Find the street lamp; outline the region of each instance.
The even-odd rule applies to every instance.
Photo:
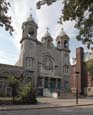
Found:
[[[76,76],[76,104],[78,104],[78,78],[79,72],[77,72],[79,71],[75,72]]]

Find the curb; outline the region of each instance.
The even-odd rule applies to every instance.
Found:
[[[23,108],[25,107],[21,108],[2,108],[4,107],[0,108],[0,111],[9,111],[22,110],[30,110],[41,109],[45,109],[58,108],[66,108],[73,107],[86,106],[92,106],[93,104],[77,104],[79,105],[74,105],[62,106],[58,106],[54,105],[56,106],[52,106],[48,107],[50,106],[42,107],[32,107],[28,108],[30,107],[27,107]]]

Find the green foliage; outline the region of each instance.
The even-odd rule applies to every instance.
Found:
[[[93,79],[93,59],[91,59],[88,64],[88,70],[90,74],[92,81]]]
[[[21,85],[19,89],[19,86],[20,80],[14,76],[10,76],[12,77],[9,77],[8,81],[9,85],[12,89],[13,103],[14,105],[14,103],[21,104],[36,104],[37,102],[36,97],[36,93],[34,89],[33,90],[31,82],[27,83],[29,84],[23,85],[23,88]],[[18,99],[16,100],[15,96],[18,96]]]
[[[0,105],[8,105],[12,104],[12,98],[10,97],[0,97]]]
[[[9,86],[12,87],[17,87],[19,83],[18,79],[14,76],[10,76],[8,79]]]
[[[48,4],[46,5],[51,5],[52,3],[58,1],[56,0],[41,0],[37,2],[37,9],[40,9],[41,7],[41,5]]]
[[[36,97],[36,93],[34,89],[33,90],[31,82],[21,88],[21,90],[19,94],[21,101],[23,104],[36,104],[37,102]]]
[[[79,33],[77,37],[77,40],[82,41],[83,44],[87,44],[87,47],[90,48],[90,45],[93,44],[93,0],[64,0],[65,1],[61,3],[64,3],[64,8],[62,9],[62,13],[59,19],[60,24],[62,24],[62,20],[66,21],[69,20],[75,20],[76,22],[75,26],[79,31]],[[59,0],[41,0],[37,2],[37,9],[40,9],[41,5],[48,4],[46,5],[50,5],[54,2],[58,1]],[[62,0],[60,0],[62,1],[64,1]]]
[[[10,7],[10,3],[8,2],[6,1],[8,0],[0,0],[0,26],[3,27],[4,26],[6,31],[10,31],[9,32],[12,36],[12,33],[14,30],[12,26],[11,25],[11,17],[10,17],[7,15],[9,7]]]
[[[14,76],[10,76],[8,79],[8,83],[9,85],[12,89],[13,102],[14,105],[15,100],[15,96],[17,96],[17,89],[19,85],[19,83],[18,79]]]

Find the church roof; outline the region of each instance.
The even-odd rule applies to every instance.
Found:
[[[48,36],[52,37],[51,36],[49,32],[47,31],[49,30],[47,30],[44,36],[46,37],[50,37]]]
[[[53,40],[48,30],[47,28],[47,30],[43,37],[42,38],[42,42],[45,38],[46,41],[46,39],[50,39],[52,42]]]
[[[30,14],[30,15],[27,19],[27,21],[22,24],[28,23],[31,24],[29,23],[33,24],[32,23],[38,28],[38,26],[34,20],[32,14]]]
[[[68,35],[64,32],[63,28],[62,28],[56,39],[57,40],[59,39],[57,38],[65,39],[69,39]]]
[[[31,14],[27,19],[27,21],[34,22],[34,20]]]
[[[62,37],[66,35],[66,34],[63,30],[63,28],[62,28],[58,36]]]

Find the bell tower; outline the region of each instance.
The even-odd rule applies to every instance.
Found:
[[[70,90],[70,60],[69,53],[70,53],[69,46],[69,38],[67,34],[62,30],[64,29],[61,29],[61,31],[57,37],[56,39],[57,47],[58,51],[60,51],[61,57],[60,56],[61,61],[62,75],[63,79],[62,80],[62,86],[65,92],[69,92]]]
[[[52,44],[53,39],[50,34],[48,30],[48,27],[47,30],[45,34],[42,38],[42,43],[45,44],[46,48],[51,48],[53,44],[53,42]]]
[[[27,21],[22,24],[22,38],[20,42],[21,44],[21,51],[18,63],[17,64],[17,65],[25,67],[30,66],[28,67],[32,67],[31,63],[34,61],[31,62],[31,60],[35,60],[35,51],[37,40],[37,30],[38,26],[37,25],[32,17],[32,15],[30,15],[27,19]]]
[[[33,86],[36,88],[37,80],[37,41],[38,43],[37,38],[37,30],[38,26],[37,25],[32,17],[32,15],[30,15],[26,22],[25,21],[22,25],[22,38],[20,42],[21,44],[21,50],[20,54],[19,59],[16,65],[19,66],[26,68],[29,72],[31,77]]]
[[[69,38],[65,32],[63,30],[63,28],[62,28],[60,33],[59,34],[56,39],[57,44],[57,48],[60,49],[64,49],[69,50]]]
[[[27,21],[22,24],[22,38],[20,42],[22,43],[24,39],[31,39],[36,40],[37,34],[37,29],[38,27],[36,23],[35,24],[33,17],[32,19],[32,15],[29,16],[31,17],[28,17]]]

